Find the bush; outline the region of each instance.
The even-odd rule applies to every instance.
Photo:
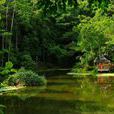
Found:
[[[24,86],[41,86],[46,84],[46,80],[44,76],[40,76],[32,71],[21,70],[16,73],[10,76],[9,77],[8,79],[3,82],[8,84],[7,85],[11,86],[15,86],[19,85]]]
[[[36,69],[36,65],[35,61],[33,61],[32,57],[28,54],[24,55],[22,55],[19,62],[20,66],[22,66],[29,70],[31,69],[34,70]]]

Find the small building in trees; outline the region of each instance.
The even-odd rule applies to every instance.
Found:
[[[97,67],[99,72],[109,72],[110,71],[112,66],[111,61],[104,56],[102,55],[103,56],[96,57],[96,60],[95,58],[94,63]]]

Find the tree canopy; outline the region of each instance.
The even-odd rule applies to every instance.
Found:
[[[0,56],[2,66],[7,61],[11,61],[16,65],[14,66],[20,67],[21,65],[25,65],[23,61],[32,61],[28,63],[36,63],[39,61],[45,63],[49,63],[57,65],[69,66],[76,62],[76,58],[79,56],[85,57],[87,55],[88,61],[93,60],[98,54],[103,53],[109,53],[109,51],[114,42],[113,37],[113,14],[114,2],[111,0],[110,1],[104,0],[37,0],[10,0],[4,1],[6,0],[1,0],[0,3],[1,7],[0,12],[0,34],[1,40],[0,38],[1,47]]]

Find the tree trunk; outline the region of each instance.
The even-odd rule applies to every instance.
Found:
[[[15,2],[13,11],[12,15],[11,24],[10,33],[13,33],[13,29],[14,21],[15,14],[16,4]],[[9,39],[9,49],[8,58],[8,62],[10,59],[11,54],[10,56],[11,49],[11,45],[12,41],[11,43],[12,39],[12,34]]]
[[[4,37],[2,37],[2,52],[4,49]],[[1,66],[5,65],[4,64],[4,54],[3,52],[2,62]]]

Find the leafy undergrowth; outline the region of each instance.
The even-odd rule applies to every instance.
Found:
[[[46,85],[47,82],[44,76],[40,76],[36,73],[32,71],[23,70],[19,70],[18,72],[8,77],[1,85],[2,86],[41,86]]]

